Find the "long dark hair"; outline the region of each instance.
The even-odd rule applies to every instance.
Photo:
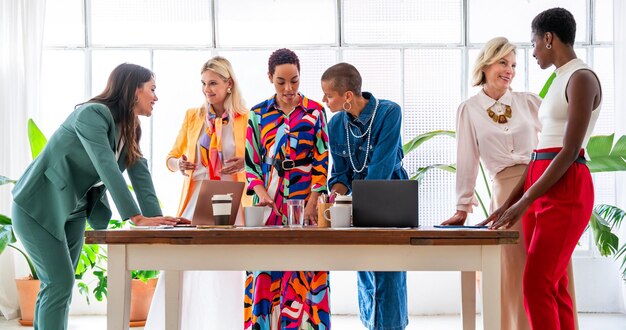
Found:
[[[142,155],[139,145],[141,134],[141,129],[138,118],[133,112],[133,108],[136,101],[135,97],[137,89],[142,87],[144,84],[154,77],[153,72],[146,68],[135,64],[124,63],[117,66],[111,73],[104,91],[99,94],[88,101],[104,104],[109,108],[116,124],[121,124],[121,136],[124,140],[125,145],[127,149],[127,166],[132,166]]]

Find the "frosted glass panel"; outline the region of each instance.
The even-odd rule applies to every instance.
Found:
[[[84,46],[85,38],[85,30],[83,20],[83,0],[47,0],[46,5],[44,29],[44,45],[49,46],[69,45],[74,46]]]
[[[179,0],[175,1],[159,0],[91,0],[92,34],[92,44],[97,45],[177,45],[212,46],[211,1],[201,0]]]
[[[187,109],[201,106],[205,99],[202,91],[201,78],[201,69],[203,64],[212,57],[210,51],[154,51],[154,71],[157,77],[157,93],[159,100],[155,106],[152,118],[152,126],[154,134],[152,136],[153,166],[152,171],[158,196],[163,204],[163,210],[165,214],[175,214],[177,210],[182,187],[183,177],[180,172],[170,172],[165,165],[166,157],[173,145],[180,129]]]
[[[596,8],[594,19],[595,29],[595,42],[613,42],[613,0],[596,0],[595,2]]]
[[[405,51],[404,58],[404,95],[405,101],[403,121],[404,143],[420,134],[435,130],[455,130],[456,109],[462,100],[462,72],[461,49],[417,49]],[[426,225],[438,224],[453,214],[455,210],[454,174],[434,169],[430,171],[423,180],[420,189],[419,211],[421,224]],[[454,138],[446,137],[438,137],[427,142],[417,150],[405,156],[404,165],[410,176],[416,172],[417,168],[433,164],[449,164],[455,162],[456,151]]]
[[[50,137],[51,135],[74,109],[77,104],[86,101],[85,90],[84,53],[82,50],[45,50],[42,57],[41,98],[42,110],[39,117],[35,121],[46,137]]]
[[[362,77],[362,91],[372,92],[374,96],[381,99],[387,99],[398,103],[401,107],[403,106],[402,93],[402,53],[397,49],[348,49],[343,51],[343,62],[347,62],[355,66],[359,71]]]
[[[249,46],[272,45],[286,46],[291,45],[336,44],[336,0],[318,0],[314,1],[302,0],[215,0],[217,17],[217,46]]]
[[[565,8],[573,14],[576,21],[577,28],[576,35],[576,42],[583,42],[587,41],[587,13],[585,0],[552,0],[538,1],[504,0],[495,1],[491,0],[470,0],[468,5],[469,7],[469,43],[483,43],[492,38],[498,36],[502,36],[506,37],[513,42],[518,42],[529,43],[531,38],[531,23],[535,16],[544,10],[555,7],[560,7]]]
[[[381,43],[385,44],[394,43],[404,44],[409,43],[461,43],[462,11],[462,0],[388,0],[384,1],[376,0],[343,0],[343,25],[344,30],[343,41],[348,44],[364,43],[368,44]]]
[[[125,63],[131,63],[143,66],[151,70],[150,61],[150,55],[149,51],[133,50],[94,50],[92,53],[92,81],[91,96],[94,96],[102,92],[106,84],[111,71],[120,64]],[[156,84],[159,85],[158,74]],[[157,96],[159,91],[157,87]]]

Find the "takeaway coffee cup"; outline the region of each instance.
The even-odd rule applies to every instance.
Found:
[[[214,220],[216,225],[230,225],[231,223],[230,218],[231,212],[232,198],[230,194],[217,194],[212,196],[212,204]]]
[[[351,223],[351,212],[352,208],[350,206],[340,205],[336,205],[329,208],[324,211],[324,218],[331,222],[331,228],[339,228],[350,227]]]
[[[264,226],[264,214],[267,208],[266,206],[244,206],[244,222],[246,227],[260,227]]]

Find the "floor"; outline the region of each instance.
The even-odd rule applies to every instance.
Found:
[[[580,326],[580,330],[626,330],[626,314],[579,314]],[[443,316],[412,316],[406,330],[440,330],[461,329],[460,318],[458,315],[445,315]],[[85,329],[96,330],[106,330],[106,320],[105,316],[71,316],[68,330],[81,330]],[[350,329],[348,330],[364,329],[357,317],[353,315],[334,315],[332,321],[332,327],[339,330]],[[21,327],[16,320],[7,321],[0,317],[0,329],[5,330],[22,330],[33,329],[30,327]],[[482,326],[479,325],[476,330],[481,330]],[[132,328],[136,330],[141,330],[144,328]],[[479,321],[480,323],[480,316],[478,316]]]

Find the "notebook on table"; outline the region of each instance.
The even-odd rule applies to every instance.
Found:
[[[353,226],[358,227],[419,227],[418,214],[418,182],[413,180],[354,180],[352,184]]]
[[[218,194],[232,194],[232,199],[230,221],[230,226],[235,223],[238,211],[240,206],[245,184],[244,182],[232,181],[208,180],[197,181],[197,184],[201,184],[200,190],[193,216],[190,223],[195,226],[202,225],[214,225],[215,223],[213,215],[212,200],[213,195]]]

